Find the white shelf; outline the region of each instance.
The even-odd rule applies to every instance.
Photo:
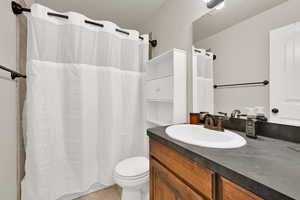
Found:
[[[145,84],[146,94],[147,118],[148,125],[164,126],[176,123],[183,123],[187,122],[186,103],[186,82],[187,60],[187,56],[185,51],[180,50],[176,49],[171,50],[166,52],[157,57],[154,58],[147,63],[146,76],[146,80]]]
[[[153,102],[166,103],[173,103],[173,99],[145,99],[149,102]]]
[[[151,65],[156,65],[162,62],[162,61],[172,57],[173,56],[175,51],[178,52],[180,52],[186,54],[186,52],[182,50],[178,49],[172,49],[168,51],[163,53],[160,55],[156,57],[155,57],[148,61],[148,64]]]
[[[166,60],[170,59],[173,55],[173,51],[168,51],[158,56],[153,58],[146,63],[150,66],[151,66],[159,64]]]
[[[149,99],[173,99],[173,78],[171,77],[166,77],[168,78],[159,79],[151,81],[148,81],[146,85],[146,98]]]
[[[197,76],[197,78],[196,76],[197,80],[205,80],[209,81],[213,79],[209,78],[208,78]]]
[[[174,75],[175,65],[182,65],[177,63],[179,62],[183,62],[182,57],[186,57],[186,52],[181,50],[176,49],[172,49],[172,50],[166,52],[148,61],[147,66],[147,73],[146,80],[154,80],[168,77],[172,77]],[[184,62],[186,62],[186,58],[185,60]]]
[[[173,120],[173,104],[162,102],[157,101],[155,102],[147,102],[147,119],[148,119],[153,122],[160,122],[161,124],[165,124],[161,122],[172,122]]]
[[[170,78],[174,76],[172,75],[166,75],[162,76],[158,76],[155,78],[145,80],[148,82],[157,80],[161,79]]]

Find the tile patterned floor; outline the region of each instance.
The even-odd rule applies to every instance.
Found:
[[[121,190],[117,185],[111,187],[95,192],[90,194],[76,199],[74,200],[121,200]]]

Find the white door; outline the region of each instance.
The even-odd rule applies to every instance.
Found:
[[[274,30],[270,32],[270,114],[270,121],[276,123],[286,124],[300,126],[300,23],[296,23],[279,29]]]

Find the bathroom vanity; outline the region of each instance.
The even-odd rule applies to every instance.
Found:
[[[300,152],[296,150],[300,148],[300,144],[288,142],[260,136],[257,140],[245,138],[247,141],[247,145],[243,147],[235,149],[217,149],[201,147],[180,142],[171,138],[166,134],[165,127],[158,127],[147,130],[150,138],[150,154],[151,158],[150,165],[151,170],[150,175],[150,200],[171,200],[175,199],[188,200],[250,200],[267,199],[271,200],[300,199],[300,193],[299,189],[300,179],[299,166],[300,168]],[[236,132],[237,133],[244,137],[244,133]]]
[[[151,174],[150,182],[151,200],[255,200],[259,199],[270,200],[285,200],[300,199],[300,114],[299,72],[299,33],[300,27],[299,18],[296,1],[289,1],[285,0],[251,1],[226,0],[226,9],[219,11],[213,10],[193,22],[193,43],[191,57],[192,70],[188,80],[189,110],[194,117],[191,123],[199,124],[201,120],[205,128],[221,131],[225,128],[223,133],[212,135],[204,129],[194,131],[178,130],[173,135],[168,132],[167,127],[160,127],[148,129],[147,133],[150,138],[150,160]],[[233,131],[239,136],[229,135],[226,129],[242,131]],[[156,69],[165,70],[169,66],[164,64]],[[162,114],[164,109],[156,107]],[[158,117],[165,117],[156,111]],[[174,104],[173,108],[181,108]],[[220,114],[217,119],[212,117]],[[274,20],[279,16],[281,20]],[[198,117],[199,113],[205,117]]]

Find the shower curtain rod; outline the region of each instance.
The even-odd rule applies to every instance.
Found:
[[[12,1],[12,4],[11,4],[13,12],[16,15],[22,14],[24,12],[31,12],[31,9],[29,8],[23,8],[21,5],[14,1]],[[48,12],[47,15],[66,19],[70,18],[66,15],[58,14],[59,13]],[[83,21],[88,24],[89,24],[101,27],[102,29],[104,26],[104,25],[99,23],[87,20]],[[156,47],[158,42],[156,41],[158,40],[149,40],[149,44],[150,43],[152,47]],[[121,33],[128,35],[130,35],[130,33],[126,31],[116,28],[115,31]],[[139,39],[143,40],[145,39],[141,36],[139,36]]]
[[[10,69],[5,67],[1,65],[0,64],[0,69],[2,69],[3,70],[11,73],[11,79],[14,80],[17,78],[24,78],[28,77],[25,75]]]
[[[198,53],[203,53],[199,50],[195,49],[194,51]],[[213,56],[213,60],[216,60],[217,56],[214,54]],[[210,54],[206,53],[207,56],[210,56],[208,55]]]

